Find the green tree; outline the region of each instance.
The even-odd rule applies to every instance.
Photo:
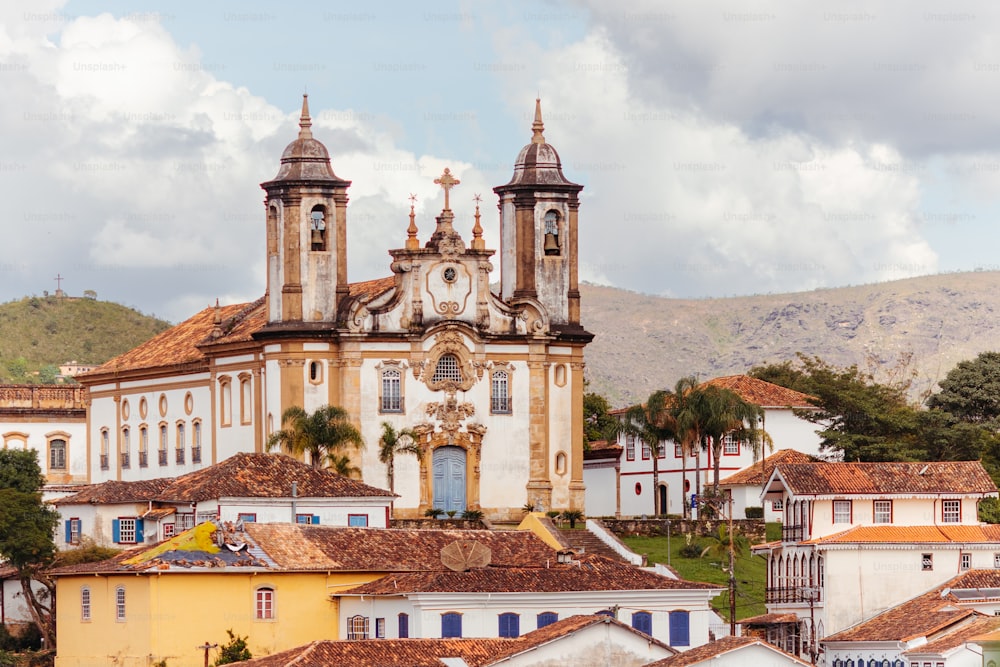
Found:
[[[56,647],[55,620],[55,582],[45,574],[56,553],[53,537],[59,518],[58,512],[42,502],[41,490],[44,481],[35,450],[0,449],[0,556],[16,569],[30,615],[50,648]],[[42,588],[36,589],[33,582],[41,584]]]
[[[748,375],[809,394],[818,410],[798,410],[797,415],[820,425],[821,450],[842,454],[845,461],[897,461],[920,460],[925,456],[920,442],[918,410],[908,402],[906,394],[908,383],[882,384],[875,382],[870,374],[860,371],[856,365],[837,369],[818,358],[799,355],[797,363],[787,362],[757,367],[750,370]]]
[[[269,438],[267,444],[268,449],[280,448],[293,455],[308,454],[311,464],[315,467],[321,467],[325,464],[336,469],[352,468],[349,459],[342,451],[350,444],[359,449],[365,445],[359,429],[352,423],[346,410],[337,406],[324,405],[309,415],[302,407],[294,406],[287,408],[282,416],[282,429],[272,434]],[[346,466],[342,458],[347,458]]]
[[[929,397],[927,403],[929,408],[945,411],[963,422],[988,425],[995,430],[1000,426],[1000,352],[983,352],[974,359],[960,362],[938,383],[942,391]]]
[[[605,397],[597,393],[587,392],[583,398],[584,431],[585,441],[585,446],[592,442],[607,439],[607,434],[612,431],[616,420],[614,416],[609,413],[611,406]]]
[[[683,490],[687,480],[686,460],[689,454],[699,452],[702,435],[702,427],[700,418],[696,411],[694,398],[699,386],[697,376],[686,376],[676,382],[670,407],[670,412],[674,427],[674,441],[681,447],[682,489],[682,514],[686,518],[689,512],[689,506]],[[696,488],[700,479],[696,469]]]
[[[416,434],[410,429],[405,428],[398,431],[388,422],[381,422],[382,432],[379,442],[379,461],[386,465],[387,482],[390,491],[394,493],[394,459],[397,454],[412,454],[419,457],[422,453],[422,449],[416,441]]]
[[[252,659],[252,654],[248,648],[246,636],[237,636],[231,629],[227,629],[227,633],[229,637],[229,642],[220,646],[220,654],[218,659],[213,663],[217,667],[221,665],[239,662]]]
[[[672,393],[661,390],[652,393],[645,404],[633,406],[626,411],[621,420],[617,420],[610,430],[609,436],[615,437],[619,434],[631,435],[647,445],[651,452],[653,479],[654,516],[663,513],[664,509],[660,507],[658,490],[659,480],[658,457],[665,441],[674,440],[676,423],[670,411],[672,400]]]
[[[757,405],[745,400],[732,390],[711,385],[700,387],[693,392],[690,400],[693,405],[693,411],[698,415],[703,442],[710,448],[713,459],[713,495],[718,496],[719,490],[721,459],[723,448],[723,440],[727,437],[740,443],[750,446],[756,459],[760,454],[765,443],[770,441],[762,426],[764,411]]]

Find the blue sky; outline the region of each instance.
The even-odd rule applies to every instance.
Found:
[[[274,176],[282,147],[293,139],[302,90],[309,90],[315,135],[329,147],[337,174],[352,181],[348,234],[349,279],[360,280],[389,275],[387,249],[404,243],[409,192],[418,193],[418,226],[427,231],[443,201],[432,180],[447,165],[464,182],[452,195],[457,216],[471,227],[472,195],[482,193],[487,243],[499,244],[492,187],[507,182],[517,150],[529,139],[534,96],[542,96],[547,138],[560,152],[566,176],[585,186],[581,218],[581,279],[648,293],[687,298],[807,290],[942,272],[1000,268],[997,194],[1000,179],[1000,51],[997,10],[971,3],[843,3],[813,7],[781,2],[578,2],[296,3],[99,2],[47,0],[9,3],[0,9],[0,81],[6,92],[0,115],[0,189],[9,213],[0,220],[0,302],[53,289],[59,272],[70,295],[86,290],[176,321],[213,302],[253,300],[264,291],[262,193],[257,184]]]

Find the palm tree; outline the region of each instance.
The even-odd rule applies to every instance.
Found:
[[[749,445],[753,450],[755,459],[769,438],[764,431],[761,425],[764,413],[761,407],[744,399],[731,390],[710,385],[701,390],[700,412],[704,418],[703,433],[706,445],[710,445],[713,458],[713,495],[718,496],[719,489],[721,458],[723,447],[723,439],[727,436],[738,443]]]
[[[650,395],[645,404],[633,406],[627,410],[623,418],[611,427],[610,437],[615,438],[620,434],[631,435],[649,446],[653,468],[653,482],[654,516],[663,513],[666,509],[660,507],[658,490],[659,480],[658,458],[664,442],[674,440],[675,422],[670,410],[673,400],[672,395],[669,391],[659,390]]]
[[[327,469],[332,471],[342,476],[352,478],[359,478],[361,473],[361,469],[353,465],[349,456],[345,454],[340,454],[333,452],[327,453]]]
[[[688,376],[678,380],[675,385],[672,404],[670,408],[671,415],[674,422],[674,434],[675,442],[679,445],[681,453],[682,481],[682,513],[684,517],[688,517],[688,506],[684,485],[687,481],[686,470],[686,461],[689,454],[701,441],[701,427],[697,414],[693,408],[696,404],[694,392],[698,392],[698,382],[696,376]],[[698,472],[696,468],[696,479]]]
[[[309,454],[311,464],[315,467],[321,467],[324,463],[333,464],[333,468],[352,469],[348,457],[341,451],[350,444],[358,448],[365,446],[359,429],[352,423],[346,410],[337,406],[326,405],[320,407],[310,414],[300,407],[296,406],[289,407],[282,415],[282,430],[277,431],[268,438],[267,445],[268,450],[278,447],[293,455]],[[339,461],[338,457],[343,457],[348,461]]]
[[[397,432],[389,422],[382,421],[382,434],[379,441],[379,461],[386,465],[387,482],[390,491],[394,493],[394,459],[397,454],[405,453],[419,456],[423,453],[420,446],[416,441],[416,435],[411,429],[403,428]]]

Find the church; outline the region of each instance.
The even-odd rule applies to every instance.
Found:
[[[307,100],[304,96],[298,136],[284,149],[276,177],[261,184],[265,194],[262,228],[266,242],[267,288],[263,297],[251,303],[211,307],[78,378],[88,391],[86,482],[142,480],[180,475],[219,462],[239,452],[262,452],[286,409],[296,405],[310,412],[326,404],[343,407],[362,432],[366,447],[347,451],[367,484],[386,487],[386,466],[377,459],[382,422],[413,432],[421,454],[395,457],[395,517],[414,519],[432,507],[446,511],[480,510],[488,519],[519,519],[526,504],[540,510],[584,510],[583,435],[584,349],[593,337],[581,324],[578,282],[578,215],[580,186],[564,178],[558,153],[545,139],[540,103],[536,101],[531,140],[518,154],[509,183],[495,187],[500,215],[499,288],[492,290],[495,249],[486,247],[478,206],[473,220],[457,220],[450,208],[451,190],[461,182],[448,168],[435,181],[444,191],[444,206],[422,244],[413,206],[396,248],[389,250],[391,275],[375,280],[349,283],[347,272],[350,182],[335,174],[326,146],[313,136]]]

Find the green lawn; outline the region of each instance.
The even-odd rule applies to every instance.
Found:
[[[670,540],[669,558],[666,537],[626,537],[622,540],[636,553],[645,554],[649,563],[665,563],[674,568],[683,579],[719,584],[728,588],[728,573],[723,569],[727,564],[728,558],[715,558],[711,556],[688,558],[679,553],[687,545],[683,536],[672,536]],[[736,560],[736,620],[765,613],[766,560],[760,556],[752,556],[748,553],[738,554]],[[712,600],[712,605],[725,619],[729,619],[729,595],[726,591]],[[780,524],[768,524],[768,540],[773,538],[775,527],[780,538]],[[692,540],[700,547],[709,546],[710,540],[706,538]]]

